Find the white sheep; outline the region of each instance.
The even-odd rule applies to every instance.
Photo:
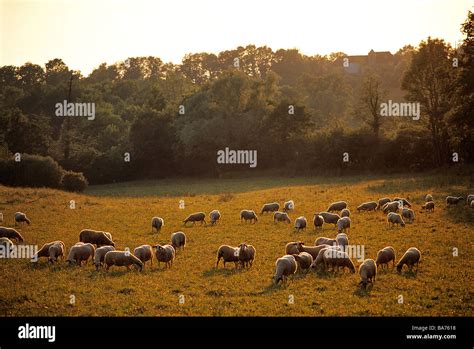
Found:
[[[425,202],[430,202],[434,201],[432,194],[427,194],[425,197]]]
[[[372,259],[366,259],[359,267],[359,272],[361,279],[360,284],[364,290],[367,286],[369,282],[373,285],[375,282],[377,271],[376,262]]]
[[[151,221],[152,232],[153,232],[155,228],[157,232],[160,232],[162,226],[164,226],[164,219],[160,217],[153,217]]]
[[[286,255],[277,259],[275,264],[276,268],[273,280],[276,285],[281,281],[286,284],[288,277],[295,274],[298,268],[298,265],[294,256],[290,255]]]
[[[383,198],[382,198],[378,200],[378,204],[377,209],[382,209],[384,205],[390,202],[391,202],[393,201],[389,198],[385,197]]]
[[[350,229],[351,225],[351,221],[350,217],[342,217],[338,220],[337,225],[338,234],[339,233],[344,232],[348,232]]]
[[[392,267],[396,266],[395,265],[395,262],[396,256],[394,248],[390,246],[388,246],[378,251],[376,261],[377,266],[381,265],[383,269],[384,264],[388,269],[388,264],[391,260],[392,262]]]
[[[408,208],[403,208],[402,211],[402,217],[405,218],[408,223],[413,223],[415,219],[415,214],[413,210]]]
[[[377,209],[378,205],[378,203],[374,201],[370,201],[372,202],[367,202],[363,203],[357,207],[357,210],[358,212],[363,211],[374,211]]]
[[[391,225],[392,227],[397,224],[401,226],[401,227],[405,227],[405,223],[400,215],[394,212],[391,212],[387,214],[387,221],[390,227]]]
[[[214,210],[209,213],[210,220],[210,224],[213,225],[215,224],[220,220],[221,214],[219,211],[220,210]]]
[[[328,212],[320,212],[319,215],[323,217],[325,223],[337,225],[337,221],[341,218],[338,214],[336,214]]]
[[[299,232],[301,230],[306,230],[307,222],[306,218],[303,216],[299,216],[295,221],[295,230]]]
[[[29,226],[31,223],[31,222],[27,217],[25,213],[19,212],[17,212],[14,214],[15,224],[24,222],[28,224]]]
[[[340,214],[341,218],[344,217],[350,217],[350,213],[351,214],[349,209],[346,208],[346,209],[341,210]]]
[[[290,200],[284,203],[284,211],[286,212],[292,210],[294,210],[295,206],[294,201],[292,200]]]
[[[327,212],[338,211],[340,211],[346,208],[347,208],[348,205],[347,202],[343,201],[338,201],[333,203],[328,207]]]
[[[313,223],[316,230],[316,228],[320,228],[322,229],[324,223],[324,219],[323,216],[322,216],[317,213],[314,214]]]
[[[446,199],[446,205],[449,206],[456,205],[461,201],[465,199],[461,196],[459,197],[451,196],[447,196]]]
[[[422,209],[426,209],[429,212],[434,212],[435,205],[434,201],[429,201],[431,202],[426,202],[423,206],[422,204]]]
[[[417,272],[419,263],[421,258],[421,252],[415,247],[410,247],[405,253],[397,264],[396,268],[398,273],[401,273],[402,269],[405,264],[407,265],[410,271],[411,271],[414,265],[416,265],[416,271],[414,272]]]

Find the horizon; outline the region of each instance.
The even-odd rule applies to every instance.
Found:
[[[78,3],[70,0],[35,0],[23,1],[1,0],[2,28],[0,32],[0,66],[11,65],[20,66],[28,62],[43,66],[51,59],[60,58],[73,70],[78,70],[86,77],[102,63],[113,64],[131,57],[148,56],[159,57],[166,63],[180,64],[185,54],[205,52],[214,54],[246,45],[266,46],[275,51],[282,49],[297,49],[303,54],[309,56],[325,56],[335,52],[343,52],[349,55],[365,55],[372,49],[376,51],[389,51],[393,54],[406,45],[416,46],[428,37],[439,38],[454,46],[462,38],[460,26],[472,6],[465,0],[454,3],[444,0],[411,2],[407,0],[400,1],[396,8],[391,8],[387,1],[375,2],[369,0],[353,3],[343,0],[328,4],[313,4],[298,0],[291,6],[286,6],[283,1],[271,2],[261,1],[254,4],[249,0],[240,1],[233,9],[214,0],[206,0],[198,3],[182,0],[170,4],[162,1],[153,2],[142,0],[132,2],[127,0],[94,2],[89,0]],[[331,35],[320,35],[330,28]],[[149,6],[149,11],[143,12],[142,8]],[[234,15],[230,18],[226,15],[229,11]],[[337,23],[347,23],[343,27]],[[255,10],[249,13],[248,8]]]

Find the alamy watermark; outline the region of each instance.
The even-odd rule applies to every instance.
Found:
[[[37,262],[38,258],[37,256],[38,246],[36,245],[11,245],[7,244],[7,245],[2,244],[0,247],[0,259],[4,258],[15,259],[29,259],[33,262]]]
[[[420,119],[420,102],[393,102],[392,100],[388,100],[388,102],[380,103],[380,116],[402,116],[411,117],[415,121]]]
[[[88,120],[95,120],[95,103],[76,103],[68,102],[65,100],[61,103],[56,103],[55,108],[55,116],[68,116],[87,117]]]
[[[231,150],[227,147],[223,150],[217,150],[217,164],[249,164],[249,168],[255,168],[257,165],[257,150]]]

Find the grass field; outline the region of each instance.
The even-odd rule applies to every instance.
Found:
[[[0,314],[4,316],[113,316],[237,316],[361,316],[473,316],[474,211],[463,204],[446,210],[443,199],[447,194],[465,194],[474,191],[468,177],[452,178],[420,175],[412,178],[390,177],[365,179],[361,177],[339,178],[312,178],[228,180],[171,180],[136,182],[90,187],[84,196],[46,189],[28,189],[0,187],[0,211],[4,216],[3,226],[13,226],[13,212],[24,211],[32,221],[31,225],[17,228],[25,238],[25,243],[41,245],[46,242],[61,239],[68,248],[77,241],[80,229],[89,228],[111,232],[118,248],[167,242],[172,232],[182,229],[188,237],[188,244],[184,252],[179,252],[172,270],[158,269],[155,262],[152,268],[148,264],[142,273],[114,267],[109,272],[97,271],[90,264],[82,267],[68,266],[64,261],[52,266],[44,260],[33,266],[28,260],[0,259]],[[297,276],[285,287],[271,285],[275,260],[283,255],[286,242],[300,240],[312,245],[317,236],[335,237],[336,232],[332,225],[314,233],[311,225],[305,232],[295,233],[290,225],[273,223],[271,216],[260,216],[257,224],[244,224],[239,221],[239,210],[246,208],[259,211],[264,202],[294,200],[297,208],[289,215],[293,219],[303,214],[310,221],[314,212],[325,210],[330,202],[343,199],[348,201],[353,225],[349,234],[349,243],[364,245],[366,258],[374,258],[378,250],[389,245],[395,248],[398,259],[407,248],[417,246],[422,252],[422,262],[416,276],[410,273],[380,272],[373,288],[366,293],[358,288],[359,274],[310,273]],[[357,214],[355,207],[364,201],[375,200],[383,196],[405,196],[413,202],[416,215],[415,223],[402,228],[389,229],[382,212]],[[225,268],[214,269],[216,251],[221,244],[238,245],[241,241],[252,244],[258,249],[254,266],[248,270],[235,270],[230,264]],[[222,212],[221,222],[215,227],[182,227],[182,221],[190,212],[218,209]],[[424,195],[429,192],[434,195],[437,207],[434,213],[419,213]],[[151,233],[150,218],[156,215],[166,219],[161,233]],[[76,209],[69,209],[70,200],[76,200]],[[453,247],[458,248],[459,256],[453,257]],[[184,200],[185,208],[179,209],[179,200]],[[71,304],[71,295],[75,296],[75,304]],[[397,301],[403,296],[403,304]]]

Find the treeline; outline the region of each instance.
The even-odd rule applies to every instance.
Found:
[[[181,64],[164,63],[158,57],[134,57],[112,65],[102,64],[86,77],[71,69],[60,59],[51,60],[43,67],[29,63],[19,67],[7,66],[0,67],[0,158],[11,160],[16,153],[49,156],[67,171],[83,172],[91,184],[142,178],[189,175],[224,176],[231,172],[256,171],[245,165],[223,165],[216,163],[217,151],[224,148],[258,150],[258,170],[278,172],[282,175],[424,170],[461,163],[472,163],[474,159],[474,72],[473,13],[469,12],[468,17],[462,28],[465,38],[460,48],[453,48],[442,40],[429,38],[417,47],[405,46],[389,60],[359,62],[360,68],[356,73],[348,71],[344,53],[335,53],[328,56],[307,56],[294,49],[273,51],[267,47],[246,46],[216,54],[200,53],[186,55]],[[421,120],[404,117],[385,117],[380,115],[380,104],[386,100],[420,102]],[[64,101],[95,103],[96,118],[55,116],[55,105]]]

